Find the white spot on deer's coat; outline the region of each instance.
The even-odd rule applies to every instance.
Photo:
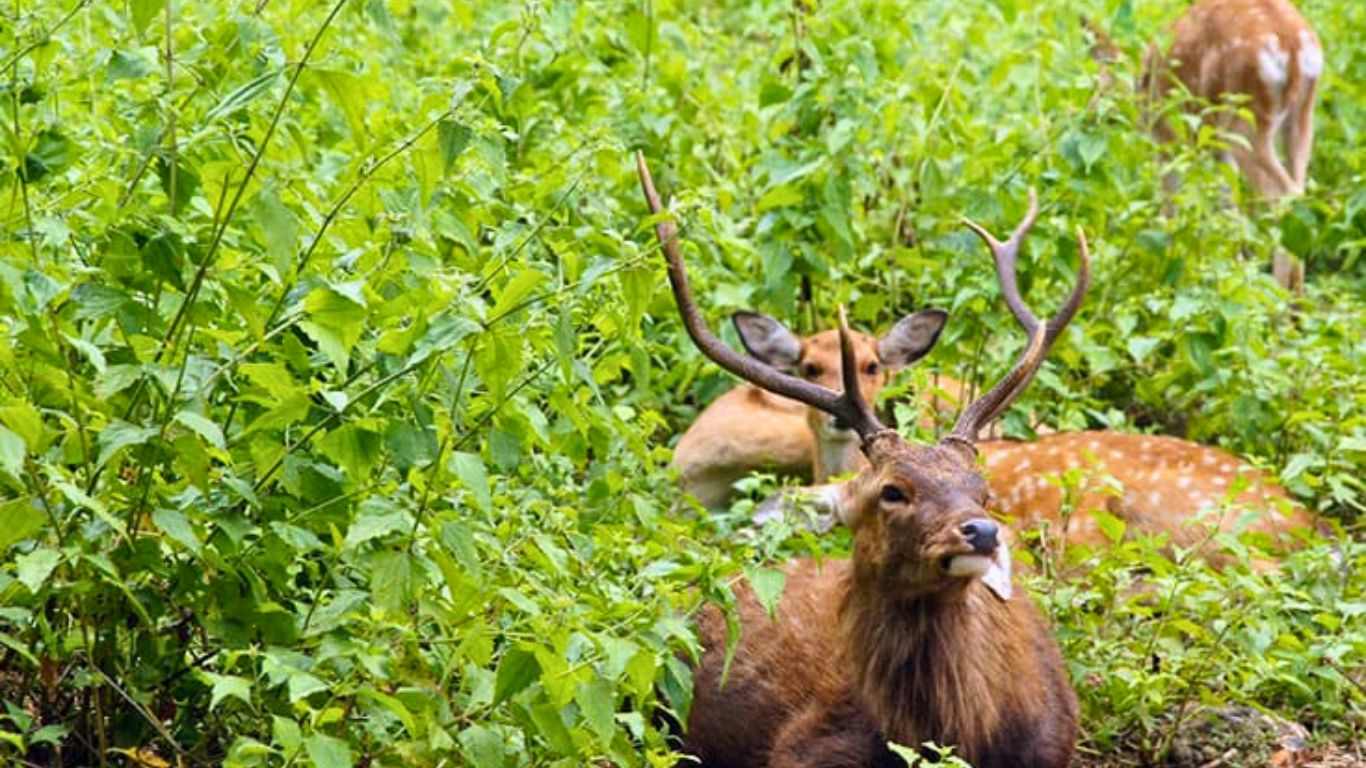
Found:
[[[1150,504],[1155,508],[1160,508],[1161,502],[1161,494],[1157,491],[1150,491],[1148,495]]]
[[[1298,63],[1300,72],[1303,77],[1309,79],[1317,79],[1322,74],[1323,66],[1323,54],[1321,48],[1315,40],[1313,35],[1307,28],[1299,31],[1299,40],[1300,48],[1298,56]]]
[[[1019,463],[1016,468],[1017,471],[1022,472],[1028,471],[1032,466],[1032,461],[1026,458]]]
[[[1219,463],[1220,459],[1217,455],[1211,452],[1205,455],[1202,461],[1203,464],[1211,467]]]
[[[1269,34],[1264,39],[1263,47],[1258,50],[1257,57],[1258,72],[1261,80],[1272,91],[1279,92],[1287,82],[1289,57],[1288,53],[1282,50],[1278,37]]]
[[[1229,479],[1227,475],[1220,474],[1213,477],[1212,480],[1215,486],[1221,488],[1226,487],[1229,483]]]
[[[1183,476],[1178,479],[1178,486],[1183,489],[1187,489],[1191,487],[1193,480],[1188,476]]]

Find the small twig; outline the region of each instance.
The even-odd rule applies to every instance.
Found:
[[[1200,765],[1199,768],[1216,768],[1220,765],[1233,758],[1240,751],[1235,747],[1231,747],[1221,755]]]

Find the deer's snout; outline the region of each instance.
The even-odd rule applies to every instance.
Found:
[[[974,518],[960,525],[959,531],[976,554],[992,554],[998,546],[998,525],[993,521],[982,518]]]

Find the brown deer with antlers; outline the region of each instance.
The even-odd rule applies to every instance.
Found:
[[[935,445],[914,445],[880,423],[859,388],[850,333],[840,312],[842,393],[811,383],[734,352],[712,334],[692,298],[673,222],[664,219],[654,226],[666,256],[674,296],[689,336],[704,354],[726,370],[766,390],[819,408],[856,432],[869,463],[852,482],[853,559],[846,561],[796,561],[786,566],[787,583],[774,620],[768,617],[751,591],[742,586],[737,595],[743,633],[726,677],[725,619],[713,605],[705,609],[698,624],[704,648],[695,676],[695,691],[684,747],[708,766],[841,766],[898,765],[886,741],[916,746],[929,741],[948,746],[980,768],[1014,766],[1065,767],[1071,759],[1077,735],[1077,702],[1046,623],[1026,595],[1013,591],[1007,553],[986,508],[989,489],[976,467],[975,437],[1026,388],[1057,335],[1079,308],[1089,279],[1089,255],[1083,237],[1077,283],[1059,314],[1045,324],[1033,315],[1019,296],[1014,263],[1028,227],[1022,225],[1005,244],[988,239],[1005,300],[1029,340],[1015,365],[999,383],[966,407],[951,431]],[[663,210],[642,154],[636,157],[645,199],[656,216]]]

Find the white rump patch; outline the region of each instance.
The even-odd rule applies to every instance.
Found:
[[[1288,79],[1288,72],[1289,54],[1282,49],[1278,38],[1274,35],[1267,35],[1264,39],[1264,43],[1257,53],[1257,61],[1259,76],[1263,83],[1273,90],[1278,91],[1284,87]]]
[[[1299,34],[1300,49],[1298,55],[1298,64],[1301,75],[1307,79],[1318,79],[1322,73],[1323,67],[1323,52],[1311,33],[1307,30],[1301,30]]]

